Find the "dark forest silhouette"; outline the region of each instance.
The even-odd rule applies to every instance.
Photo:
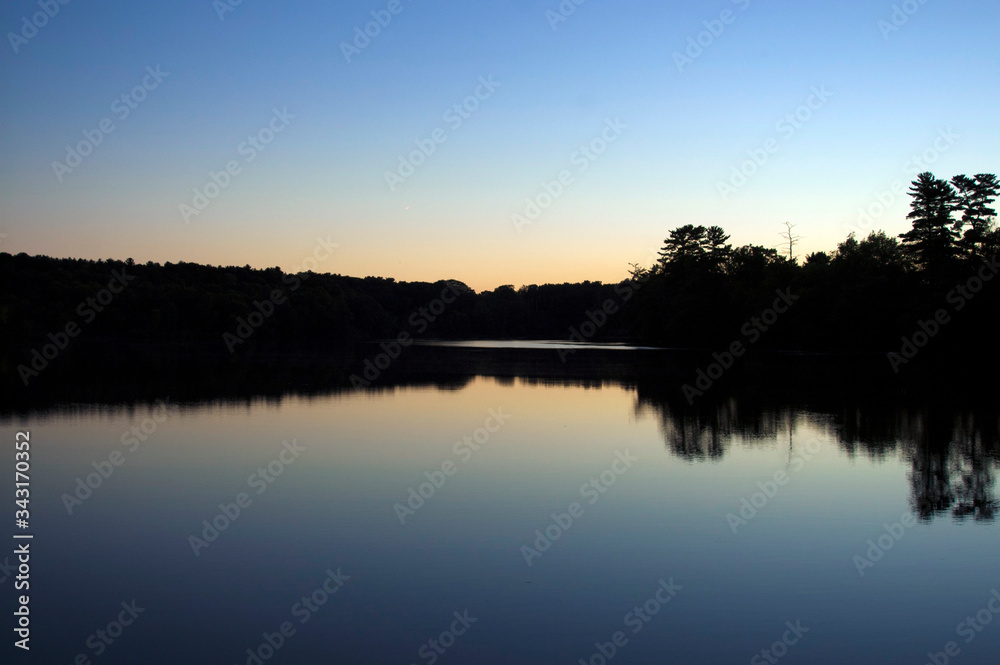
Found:
[[[964,357],[996,357],[994,318],[1000,304],[1000,288],[987,282],[995,273],[1000,241],[993,204],[1000,190],[996,175],[957,176],[948,181],[923,172],[910,187],[912,229],[896,238],[876,230],[861,240],[850,234],[834,251],[809,254],[802,263],[761,245],[732,246],[723,228],[686,225],[671,230],[655,265],[631,267],[630,277],[615,285],[596,282],[501,287],[478,294],[459,282],[409,283],[387,278],[308,273],[289,275],[277,268],[215,267],[190,263],[136,264],[132,261],[60,259],[0,253],[0,320],[3,338],[0,374],[19,383],[18,368],[63,363],[62,357],[41,364],[35,353],[58,340],[69,322],[80,328],[59,355],[96,354],[104,358],[157,353],[197,354],[229,359],[255,355],[322,351],[365,340],[394,339],[402,333],[418,338],[626,340],[674,348],[725,349],[747,324],[773,303],[776,291],[795,295],[796,304],[760,337],[754,350],[897,353],[906,339],[928,325],[936,326],[922,358],[959,353]],[[103,308],[88,302],[115,274],[128,275],[129,284]],[[948,323],[933,324],[938,311],[947,310]]]

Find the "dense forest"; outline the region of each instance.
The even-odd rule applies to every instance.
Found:
[[[911,230],[895,238],[877,230],[860,239],[851,234],[832,251],[809,254],[802,263],[770,246],[732,246],[724,229],[687,224],[670,231],[654,266],[633,265],[622,282],[504,286],[478,294],[460,282],[408,283],[382,277],[361,278],[309,272],[289,275],[277,268],[217,267],[189,263],[137,264],[130,259],[93,261],[0,253],[0,333],[3,337],[0,375],[28,384],[56,355],[88,352],[109,355],[161,351],[208,354],[237,358],[251,355],[316,351],[365,340],[451,338],[613,340],[668,347],[725,350],[737,342],[761,350],[828,352],[875,352],[887,354],[897,372],[918,355],[996,356],[994,320],[1000,304],[1000,284],[994,284],[1000,240],[993,204],[1000,190],[996,175],[956,176],[949,181],[924,172],[911,184]]]
[[[760,331],[759,344],[775,349],[809,351],[889,351],[901,349],[904,336],[950,337],[952,346],[985,351],[994,345],[993,315],[1000,303],[1000,289],[989,283],[999,270],[996,261],[1000,241],[993,204],[1000,190],[996,175],[956,176],[949,182],[923,172],[910,187],[912,229],[896,238],[877,230],[860,239],[851,234],[834,251],[809,254],[801,264],[768,247],[750,245],[734,248],[727,244],[728,236],[718,227],[683,226],[669,233],[658,264],[647,272],[635,266],[632,273],[649,281],[628,311],[628,329],[635,338],[666,345],[719,347],[736,338],[756,338],[741,331]],[[771,329],[753,322],[772,305],[776,292],[788,290],[797,298]],[[945,351],[950,343],[935,344],[931,345]]]

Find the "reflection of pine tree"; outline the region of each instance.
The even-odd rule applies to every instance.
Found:
[[[829,436],[836,436],[843,451],[851,456],[862,454],[873,460],[885,460],[898,454],[912,465],[908,475],[911,509],[920,520],[927,521],[949,513],[956,521],[970,518],[982,522],[995,520],[1000,512],[996,491],[996,466],[1000,461],[1000,421],[993,410],[982,418],[983,411],[972,410],[956,411],[931,407],[912,410],[902,407],[887,407],[881,403],[868,406],[845,404],[840,411],[806,411],[780,403],[762,403],[734,397],[700,404],[692,410],[675,390],[666,395],[657,387],[639,385],[636,415],[651,411],[658,419],[664,444],[671,453],[687,461],[721,460],[732,447],[784,445],[793,454],[791,438],[800,423],[808,421],[813,429],[820,425]]]
[[[924,445],[918,447],[912,458],[912,470],[909,477],[913,493],[911,499],[915,514],[922,520],[930,520],[936,515],[950,509],[955,500],[955,496],[951,486],[951,477],[949,471],[947,447],[934,449],[930,446]]]
[[[956,504],[952,512],[955,517],[961,519],[972,517],[978,521],[990,521],[995,519],[998,507],[998,503],[993,492],[994,477],[992,471],[991,464],[980,459],[972,460],[964,460],[959,458],[955,460],[954,472],[958,479],[956,490]]]
[[[955,519],[973,518],[978,521],[994,520],[999,506],[995,496],[993,467],[996,461],[991,455],[991,445],[996,446],[995,433],[977,423],[967,414],[954,419],[949,432],[943,419],[932,416],[916,418],[916,422],[906,424],[904,435],[910,436],[912,469],[909,476],[912,491],[911,502],[918,517],[923,520],[930,520],[936,515],[950,511]]]
[[[686,460],[722,459],[734,437],[735,401],[730,401],[720,405],[708,413],[693,413],[674,417],[667,404],[662,405],[660,424],[661,435],[673,454]]]
[[[720,461],[732,446],[753,442],[768,442],[776,439],[781,428],[794,418],[794,411],[786,409],[754,411],[751,417],[741,413],[738,406],[738,400],[731,398],[709,407],[693,411],[678,408],[675,412],[667,402],[648,397],[640,397],[638,410],[649,407],[658,415],[660,422],[660,431],[666,445],[674,455],[689,461],[711,459]]]
[[[961,422],[956,429],[955,443],[952,447],[950,470],[954,480],[956,503],[952,511],[953,516],[958,519],[972,518],[978,521],[990,521],[995,519],[997,511],[1000,507],[994,493],[993,459],[991,459],[981,431],[966,428],[967,423]]]

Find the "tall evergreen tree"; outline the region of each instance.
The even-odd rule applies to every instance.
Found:
[[[722,269],[732,251],[731,245],[726,244],[730,237],[720,226],[702,226],[686,225],[670,231],[669,237],[664,240],[664,246],[659,253],[661,268],[680,264],[685,266],[706,264],[713,269]]]
[[[991,206],[1000,194],[1000,181],[995,174],[977,174],[972,178],[962,175],[955,176],[951,181],[958,195],[957,210],[962,213],[961,223],[968,226],[961,241],[962,248],[968,254],[974,256],[982,256],[989,250],[984,246],[995,230],[995,219],[997,212]]]
[[[907,252],[921,268],[934,270],[949,263],[957,256],[957,244],[962,222],[955,222],[952,213],[956,210],[959,198],[954,188],[948,181],[936,178],[931,172],[924,172],[913,182],[909,192],[912,198],[911,209],[907,219],[912,220],[912,230],[899,235]]]
[[[696,226],[689,224],[670,231],[669,237],[664,240],[664,247],[659,251],[660,261],[660,267],[665,268],[671,264],[694,262],[704,257],[707,229],[703,226]]]
[[[732,253],[732,246],[726,243],[730,237],[720,226],[709,226],[706,232],[704,244],[712,270],[720,271],[724,269],[725,265]]]

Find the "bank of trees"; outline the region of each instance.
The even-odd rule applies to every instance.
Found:
[[[907,254],[915,267],[935,273],[949,270],[955,262],[964,258],[986,258],[996,252],[1000,243],[995,221],[996,211],[992,206],[1000,191],[1000,184],[995,174],[957,175],[949,181],[936,178],[930,171],[919,175],[910,188],[910,194],[913,199],[909,216],[913,228],[900,236]]]
[[[80,260],[0,253],[0,373],[11,371],[31,356],[31,351],[73,324],[80,330],[71,347],[78,348],[101,342],[103,351],[115,353],[152,348],[234,354],[313,351],[356,342],[397,337],[402,331],[421,338],[566,338],[570,326],[581,323],[588,311],[614,295],[614,285],[595,282],[500,287],[478,294],[460,282],[403,282],[381,277],[356,277],[313,273],[287,274],[277,268],[255,269],[248,266],[208,266],[191,263],[137,264],[130,260]],[[115,273],[124,274],[128,280],[119,293],[102,294]],[[618,322],[602,328],[602,335],[626,335]],[[455,290],[445,308],[439,301],[445,288]]]
[[[756,245],[731,246],[722,228],[687,225],[676,228],[666,238],[657,263],[644,275],[646,285],[628,310],[630,331],[644,341],[668,346],[721,348],[740,338],[742,325],[767,307],[777,289],[790,287],[800,298],[790,312],[759,341],[762,346],[791,350],[888,350],[899,346],[901,336],[943,307],[947,311],[965,311],[947,331],[953,342],[967,349],[992,349],[992,319],[999,301],[1000,284],[967,297],[951,290],[971,279],[1000,252],[1000,231],[997,227],[994,203],[1000,193],[1000,183],[994,174],[958,175],[948,181],[923,172],[911,185],[911,229],[897,237],[875,230],[862,239],[851,234],[834,251],[810,253],[802,264],[779,254],[775,249]]]
[[[250,337],[232,348],[239,354],[301,351],[413,333],[424,338],[511,338],[566,339],[588,321],[589,340],[628,340],[673,347],[720,349],[745,338],[744,326],[771,306],[779,289],[798,299],[754,344],[761,348],[807,351],[896,351],[902,337],[944,308],[951,318],[935,348],[987,353],[995,347],[994,317],[1000,306],[1000,283],[990,284],[1000,243],[994,206],[1000,187],[995,174],[959,175],[946,181],[924,172],[911,184],[911,229],[897,238],[877,230],[860,239],[852,234],[831,251],[811,253],[800,263],[762,245],[733,246],[722,227],[687,224],[670,231],[654,266],[632,266],[630,277],[617,285],[594,282],[501,287],[478,294],[459,282],[409,283],[386,278],[306,273],[290,276],[277,268],[217,267],[189,263],[165,264],[113,260],[95,261],[0,254],[0,374],[12,372],[40,344],[72,322],[82,325],[85,344],[103,341],[106,353],[155,347],[204,350],[229,356],[223,338],[254,312],[266,311]],[[124,271],[135,279],[92,319],[80,313],[80,306],[106,286],[114,271]],[[442,312],[419,313],[449,285],[459,294]],[[284,296],[271,310],[266,304],[277,290]],[[955,291],[967,284],[976,291]]]

